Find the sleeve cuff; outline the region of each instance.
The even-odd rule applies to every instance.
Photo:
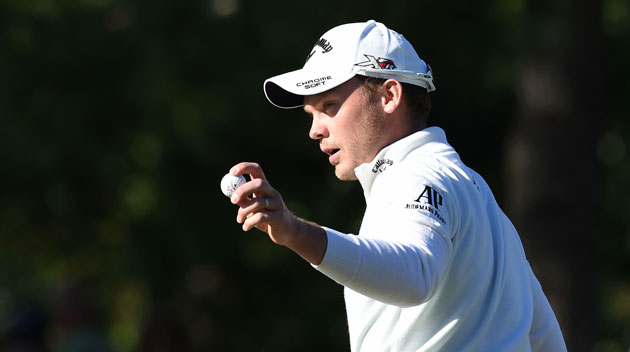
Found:
[[[352,281],[356,275],[360,265],[361,255],[361,248],[357,236],[342,233],[329,228],[323,227],[327,235],[327,247],[326,252],[322,261],[319,265],[311,265],[317,270],[329,277],[338,283],[344,285]]]

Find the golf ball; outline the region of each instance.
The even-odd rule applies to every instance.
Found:
[[[245,178],[241,175],[235,176],[229,173],[222,178],[221,183],[221,189],[224,194],[228,197],[230,197],[236,189],[247,182]]]

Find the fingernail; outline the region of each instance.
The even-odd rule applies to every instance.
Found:
[[[236,203],[237,197],[237,195],[235,194],[233,194],[230,199],[231,199],[232,204],[233,203]]]
[[[237,170],[237,169],[238,168],[234,167],[230,169],[229,173],[233,175],[235,175],[235,174]]]

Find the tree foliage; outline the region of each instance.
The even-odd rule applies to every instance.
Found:
[[[592,44],[599,61],[590,65],[594,53],[577,51],[549,68],[568,82],[600,82],[576,87],[579,99],[570,99],[572,112],[589,106],[590,119],[567,116],[553,130],[566,145],[537,152],[575,160],[574,169],[553,168],[548,171],[554,180],[524,180],[532,190],[546,182],[562,183],[580,172],[594,175],[589,184],[567,182],[577,202],[586,198],[593,231],[581,238],[577,252],[591,254],[588,264],[573,256],[564,266],[588,267],[593,275],[561,292],[560,300],[581,294],[597,298],[588,322],[578,322],[580,307],[569,306],[579,312],[561,323],[581,329],[593,329],[590,339],[574,346],[574,350],[624,352],[630,344],[630,169],[627,97],[630,93],[630,5],[627,0],[604,0],[589,8],[590,17],[559,16],[556,21],[545,21],[566,8],[564,1],[487,0],[464,2],[403,1],[383,7],[382,1],[308,1],[198,0],[157,2],[141,0],[7,0],[0,3],[0,295],[0,329],[3,350],[29,343],[44,351],[149,351],[153,343],[174,351],[345,351],[348,339],[341,287],[325,278],[288,250],[275,246],[260,232],[243,233],[235,222],[236,210],[220,193],[218,182],[234,163],[246,160],[261,162],[268,178],[298,215],[345,232],[357,232],[365,202],[359,184],[338,182],[307,132],[310,121],[302,112],[277,110],[268,104],[262,92],[263,79],[301,66],[311,46],[324,31],[340,23],[378,19],[406,36],[433,68],[438,89],[432,96],[431,123],[442,126],[465,162],[481,173],[495,190],[500,203],[508,201],[515,188],[504,171],[512,156],[508,131],[520,126],[523,74],[532,56],[541,61],[572,32]],[[532,240],[528,250],[533,259],[547,252],[544,241]],[[567,138],[574,130],[589,132],[589,142],[583,149],[578,138]],[[580,156],[565,154],[583,150],[593,158],[580,166]],[[552,70],[568,62],[583,65],[560,73]],[[568,233],[557,250],[574,250]],[[537,270],[554,271],[559,263],[551,261]],[[596,75],[595,80],[577,80],[569,75]],[[554,88],[541,81],[541,92]],[[548,127],[543,122],[534,124],[542,132]]]

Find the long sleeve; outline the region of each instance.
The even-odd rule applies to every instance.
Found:
[[[450,242],[443,236],[425,226],[418,224],[414,227],[413,235],[400,240],[401,236],[397,236],[397,240],[389,241],[349,235],[327,228],[328,244],[327,252],[321,264],[313,267],[337,282],[355,291],[384,303],[405,307],[419,305],[430,298],[444,273],[452,250]]]

